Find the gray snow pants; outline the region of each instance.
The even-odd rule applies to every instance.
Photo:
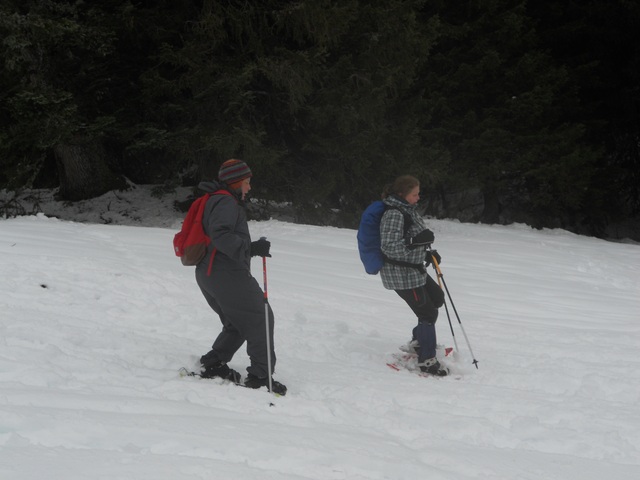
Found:
[[[267,345],[264,294],[256,279],[246,270],[213,270],[208,277],[205,268],[196,268],[196,280],[208,304],[218,315],[222,324],[222,331],[215,340],[210,351],[201,358],[203,365],[208,366],[221,361],[228,363],[246,340],[247,352],[251,362],[247,372],[260,378],[266,378],[268,373]],[[271,352],[271,365],[273,370],[276,362],[273,337],[274,327],[274,316],[270,306],[268,306]]]

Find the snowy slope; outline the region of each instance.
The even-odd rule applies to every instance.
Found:
[[[176,374],[207,351],[220,326],[196,287],[192,269],[181,266],[172,253],[171,241],[176,229],[76,223],[40,215],[0,221],[0,479],[154,479],[445,479],[533,479],[630,480],[640,477],[640,246],[604,242],[558,230],[537,231],[522,225],[504,227],[432,221],[446,281],[480,367],[476,370],[456,318],[452,316],[459,352],[448,364],[461,378],[427,379],[386,368],[385,363],[409,337],[415,319],[397,295],[382,288],[379,278],[365,275],[358,259],[353,230],[296,225],[274,221],[250,223],[253,237],[268,236],[274,257],[268,260],[269,296],[276,315],[277,379],[290,388],[286,398]],[[438,324],[439,343],[453,344],[444,308]],[[230,365],[243,373],[248,358],[242,349]],[[261,264],[256,258],[253,272],[262,283]]]

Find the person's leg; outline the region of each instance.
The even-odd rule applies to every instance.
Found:
[[[406,290],[396,290],[397,294],[405,301],[416,315],[418,320],[418,324],[413,330],[413,338],[417,340],[419,344],[419,362],[435,357],[436,347],[436,334],[435,325],[438,315],[438,310],[428,294],[426,286],[422,286]]]
[[[419,344],[418,355],[418,361],[422,362],[428,358],[432,358],[436,356],[436,330],[434,324],[428,323],[419,319],[419,323],[414,329],[414,335]]]
[[[210,279],[204,283],[204,290],[213,297],[221,312],[221,319],[225,325],[220,340],[222,345],[232,349],[241,346],[231,340],[243,338],[247,343],[247,352],[250,358],[251,364],[246,371],[260,378],[265,378],[269,376],[268,367],[266,327],[265,322],[265,309],[263,292],[255,279],[245,270],[233,270],[232,271],[212,272]],[[273,345],[274,316],[270,306],[268,312],[271,352],[272,370],[276,362],[276,357]],[[218,338],[213,347],[217,351],[218,346]]]
[[[428,296],[430,299],[433,306],[438,309],[444,305],[445,299],[445,293],[439,285],[431,276],[427,276],[427,280],[424,287]]]
[[[428,276],[426,285],[415,289],[396,291],[407,303],[418,317],[418,324],[413,330],[413,336],[419,343],[418,366],[422,372],[438,376],[445,376],[449,373],[448,369],[440,364],[436,357],[436,334],[435,325],[438,315],[438,308],[444,304],[444,296],[439,288],[432,279]],[[434,284],[439,290],[433,289]]]
[[[214,342],[210,351],[201,357],[201,362],[205,368],[222,362],[226,363],[229,362],[240,347],[244,344],[245,339],[242,335],[227,319],[222,308],[216,300],[206,289],[201,287],[202,293],[210,307],[217,313],[222,324],[222,330]]]

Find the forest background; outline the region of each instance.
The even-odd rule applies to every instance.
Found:
[[[75,202],[134,184],[156,184],[158,195],[214,177],[221,162],[232,157],[245,159],[254,172],[252,195],[261,202],[253,217],[268,217],[283,203],[292,206],[296,222],[354,227],[363,208],[379,196],[382,186],[399,174],[410,173],[421,179],[426,197],[425,214],[464,221],[554,227],[601,237],[640,239],[640,3],[629,0],[532,1],[502,0],[265,0],[63,1],[41,0],[0,0],[0,189],[17,195],[0,206],[5,216],[20,211],[14,200],[22,189],[58,189],[59,198]]]

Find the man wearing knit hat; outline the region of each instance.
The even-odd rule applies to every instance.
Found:
[[[218,181],[204,181],[199,184],[199,189],[213,194],[207,202],[203,216],[203,228],[211,240],[204,258],[196,267],[196,280],[207,302],[220,318],[222,330],[214,342],[210,351],[201,357],[202,377],[220,377],[239,382],[241,374],[229,368],[227,364],[246,340],[251,365],[247,369],[248,374],[245,380],[245,386],[252,388],[268,387],[270,374],[268,354],[271,354],[271,367],[275,367],[276,359],[273,343],[274,315],[269,305],[268,314],[271,343],[266,340],[264,294],[257,281],[250,273],[251,256],[270,257],[270,243],[265,238],[252,242],[248,228],[244,200],[251,188],[250,183],[252,173],[248,165],[241,160],[233,159],[224,162],[219,170]],[[284,396],[287,389],[283,384],[272,380],[273,392]]]

